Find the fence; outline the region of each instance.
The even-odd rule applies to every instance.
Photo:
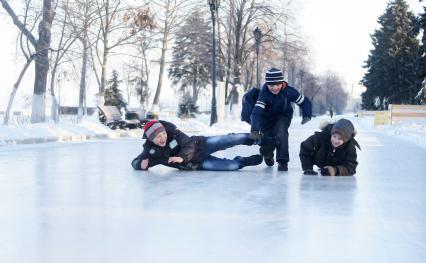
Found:
[[[396,123],[401,121],[410,119],[413,120],[426,120],[426,105],[404,105],[390,104],[389,107],[390,120],[392,125]]]
[[[390,123],[392,125],[405,120],[426,120],[426,105],[406,105],[390,104],[388,110],[389,111],[364,111],[358,112],[357,116],[360,117],[370,116],[374,116],[374,126],[382,125],[386,125]]]

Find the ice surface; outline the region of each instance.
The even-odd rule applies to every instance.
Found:
[[[425,149],[395,136],[368,128],[359,123],[354,123],[359,131],[357,138],[363,148],[358,153],[358,173],[353,177],[323,177],[302,175],[298,156],[299,144],[317,128],[319,120],[315,120],[302,127],[296,118],[290,130],[290,156],[289,171],[280,173],[264,164],[234,172],[185,172],[157,166],[148,172],[133,171],[129,162],[140,152],[142,143],[136,139],[109,140],[80,143],[54,143],[0,147],[0,262],[239,262],[424,262],[426,257],[426,202]],[[257,153],[258,147],[240,146],[217,155],[231,157]]]

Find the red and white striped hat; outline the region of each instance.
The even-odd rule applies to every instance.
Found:
[[[148,140],[153,141],[157,136],[159,134],[164,131],[165,133],[165,129],[163,125],[157,120],[153,120],[145,124],[144,128],[144,132]]]

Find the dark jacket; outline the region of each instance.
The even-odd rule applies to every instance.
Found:
[[[143,152],[132,161],[133,168],[137,170],[141,170],[141,164],[142,160],[147,159],[149,160],[148,164],[148,168],[160,164],[182,170],[196,170],[200,168],[204,159],[205,141],[205,137],[201,136],[195,136],[189,137],[178,129],[174,124],[164,121],[159,121],[165,128],[167,135],[167,142],[165,147],[161,147],[148,140],[146,140],[143,146]],[[168,163],[168,158],[174,156],[178,156],[185,160],[181,163]],[[145,134],[144,137],[146,139]]]
[[[333,145],[331,143],[331,130],[334,124],[329,124],[323,128],[321,132],[317,132],[301,143],[300,154],[299,154],[303,170],[312,170],[314,164],[321,168],[328,166],[332,166],[337,168],[337,174],[342,176],[355,174],[357,165],[358,164],[357,159],[356,147],[360,148],[358,142],[353,137],[346,143],[334,149]]]
[[[300,94],[296,89],[288,85],[277,94],[276,95],[270,92],[266,84],[264,84],[261,90],[251,116],[251,131],[264,131],[272,127],[280,117],[285,116],[291,120],[293,113],[293,109],[290,103],[293,102],[297,104],[303,110],[303,117],[311,118],[312,112],[312,106],[309,99]]]

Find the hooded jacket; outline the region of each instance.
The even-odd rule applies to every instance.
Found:
[[[344,176],[356,174],[356,168],[358,164],[357,159],[356,147],[360,148],[359,143],[354,139],[355,134],[354,133],[347,142],[336,148],[334,148],[331,142],[331,131],[333,127],[333,124],[326,124],[319,133],[317,132],[301,143],[300,154],[299,154],[303,170],[312,170],[314,164],[321,168],[327,166],[331,166],[335,167],[337,171],[337,175]]]
[[[159,122],[164,126],[167,134],[167,141],[164,147],[159,146],[147,139],[145,135],[142,137],[146,140],[144,144],[142,153],[132,161],[132,167],[137,170],[141,170],[141,164],[142,160],[147,159],[149,160],[148,164],[148,168],[161,164],[166,166],[183,170],[196,170],[200,168],[201,164],[204,160],[205,144],[205,136],[194,136],[190,137],[181,131],[172,123],[160,120]],[[184,161],[181,163],[168,163],[169,157],[173,157],[176,156],[181,157]]]

